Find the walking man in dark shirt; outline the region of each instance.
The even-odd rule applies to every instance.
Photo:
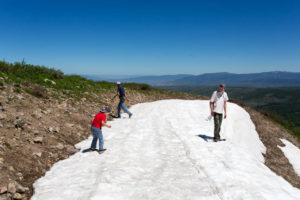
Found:
[[[122,87],[120,82],[117,82],[117,87],[118,87],[116,95],[112,98],[114,99],[117,96],[119,96],[120,102],[119,100],[118,109],[118,113],[117,118],[120,118],[121,116],[121,107],[129,116],[130,119],[132,115],[132,113],[126,108],[125,103],[126,98],[128,100],[125,94],[125,89]]]

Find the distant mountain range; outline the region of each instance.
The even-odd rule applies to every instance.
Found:
[[[194,77],[193,75],[183,74],[179,74],[177,75],[169,75],[151,76],[144,76],[132,78],[121,80],[123,82],[129,82],[144,83],[155,86],[161,86],[172,83],[173,82],[177,80],[181,80],[182,79]]]
[[[292,72],[275,71],[273,72],[254,73],[246,74],[239,74],[223,72],[219,73],[209,73],[198,75],[181,74],[177,75],[148,76],[144,76],[136,77],[131,78],[119,79],[119,81],[124,82],[129,82],[144,83],[149,84],[153,86],[210,86],[217,85],[224,82],[227,86],[236,87],[281,87],[300,86],[300,73]],[[106,81],[112,81],[111,79]]]
[[[143,83],[144,83],[155,86],[161,85],[165,85],[168,82],[174,81],[174,80],[195,76],[193,75],[183,74],[179,74],[177,75],[167,75],[139,76],[119,76],[115,75],[115,76],[110,75],[104,76],[106,75],[80,75],[88,79],[90,79],[96,81],[107,81],[114,82],[118,81],[130,83],[128,82]]]

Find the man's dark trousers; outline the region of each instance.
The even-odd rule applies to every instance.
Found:
[[[215,113],[214,114],[214,139],[220,139],[220,133],[219,135],[221,128],[222,120],[223,118],[223,114]]]

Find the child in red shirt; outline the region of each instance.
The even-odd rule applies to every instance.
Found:
[[[102,130],[102,126],[107,126],[105,127],[111,128],[111,125],[106,124],[106,117],[110,112],[111,111],[109,107],[104,107],[100,112],[96,114],[92,123],[92,125],[91,130],[93,134],[93,138],[92,143],[90,149],[90,151],[95,151],[96,149],[97,138],[98,140],[99,138],[99,153],[101,153],[105,151],[106,149],[103,148],[103,139]]]

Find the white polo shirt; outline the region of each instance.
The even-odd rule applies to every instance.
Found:
[[[223,93],[216,91],[214,91],[211,97],[210,102],[213,102],[214,103],[214,107],[213,112],[221,114],[223,114],[224,106],[224,102],[227,102],[229,99],[226,92],[224,91]]]

